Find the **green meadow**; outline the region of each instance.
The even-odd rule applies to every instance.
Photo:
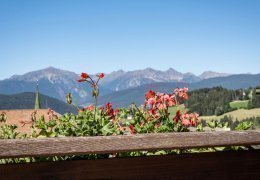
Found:
[[[230,102],[230,106],[233,108],[240,109],[242,108],[247,109],[248,108],[249,100],[246,100],[242,101],[236,101]]]

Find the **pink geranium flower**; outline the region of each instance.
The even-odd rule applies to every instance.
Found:
[[[101,79],[104,78],[105,74],[103,73],[101,73],[97,76]]]
[[[191,124],[190,120],[186,119],[183,119],[182,121],[182,125],[187,126],[191,125]]]

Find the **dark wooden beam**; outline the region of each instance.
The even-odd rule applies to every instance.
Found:
[[[213,147],[234,146],[239,145],[243,146],[258,145],[260,144],[260,131],[229,131],[227,132],[199,132],[177,133],[146,134],[138,135],[107,136],[87,137],[76,137],[54,138],[43,138],[21,139],[0,140],[0,158],[29,157],[37,157],[56,156],[69,155],[92,154],[96,154],[120,152],[124,152],[144,150],[157,150],[178,149],[182,149],[206,147]]]
[[[260,163],[260,153],[259,149],[254,151],[236,151],[209,153],[181,154],[181,155],[154,156],[146,157],[120,158],[109,159],[89,160],[66,161],[56,162],[48,162],[24,164],[12,164],[0,166],[0,180],[11,179],[63,179],[132,179],[172,179],[176,180],[193,179],[209,179],[213,180],[234,179],[238,180],[251,179],[260,180],[260,175],[259,171]]]

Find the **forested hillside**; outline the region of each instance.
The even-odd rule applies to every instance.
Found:
[[[215,87],[213,88],[207,88],[196,90],[193,91],[189,93],[189,99],[186,104],[186,107],[191,111],[199,113],[201,115],[218,115],[222,114],[231,110],[231,108],[229,104],[232,100],[232,91],[230,90],[225,89],[221,87]]]
[[[26,93],[17,94],[11,95],[1,95],[0,93],[0,109],[32,109],[34,108],[35,98],[35,93],[32,93],[28,92]],[[76,113],[77,111],[77,109],[76,108],[61,101],[57,99],[49,97],[44,95],[40,95],[40,104],[41,108],[45,109],[46,108],[50,108],[61,114],[68,112],[72,112]]]

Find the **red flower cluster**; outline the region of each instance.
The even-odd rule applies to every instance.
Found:
[[[106,102],[105,108],[105,112],[108,114],[106,115],[113,116],[114,112],[114,109],[112,108],[112,104],[108,102],[107,104]]]
[[[186,114],[188,113],[182,114],[181,113],[179,109],[176,113],[175,117],[173,119],[177,124],[180,120],[182,125],[187,127],[191,125],[192,126],[196,126],[198,121],[198,116],[200,116],[196,113]]]
[[[133,125],[131,125],[129,126],[130,132],[131,134],[135,134],[135,130]]]
[[[99,73],[101,74],[97,75],[100,79],[104,78],[105,74],[104,76],[104,73]]]
[[[93,111],[95,108],[95,106],[93,105],[91,105],[83,109],[89,111]]]
[[[82,79],[86,79],[90,76],[88,74],[83,72],[81,75],[81,76]]]
[[[114,119],[115,117],[120,111],[121,110],[117,109],[114,110],[111,103],[108,102],[105,106],[105,111],[108,116],[110,116],[110,119]]]
[[[174,94],[179,98],[184,98],[182,99],[186,100],[188,99],[188,95],[187,94],[188,88],[184,87],[182,90],[182,88],[178,88],[174,89]]]
[[[82,72],[81,75],[81,79],[77,80],[78,82],[82,82],[86,81],[89,77],[90,76],[86,73]]]
[[[95,99],[95,105],[96,107],[98,103],[97,102],[97,98],[99,95],[99,91],[98,84],[100,80],[100,79],[104,78],[105,74],[104,76],[104,73],[99,73],[101,74],[95,75],[99,78],[96,81],[86,73],[82,72],[81,75],[81,79],[77,80],[79,82],[85,82],[89,83],[92,88],[92,95]]]
[[[86,81],[91,83],[93,87],[94,86],[97,85],[98,81],[106,76],[105,75],[104,73],[101,73],[95,76],[99,77],[98,78],[97,83],[94,83],[93,79],[87,74],[87,73],[83,72],[81,74],[81,79],[76,80],[79,82],[85,82]]]
[[[152,115],[156,118],[160,117],[159,116],[159,111],[162,110],[166,110],[170,107],[177,105],[179,100],[184,99],[188,99],[187,90],[188,90],[187,88],[183,88],[183,89],[178,88],[173,90],[175,91],[171,94],[160,93],[158,92],[156,93],[150,90],[150,91],[146,93],[146,98],[144,106],[147,107],[147,105],[149,106],[149,110],[150,115]]]

